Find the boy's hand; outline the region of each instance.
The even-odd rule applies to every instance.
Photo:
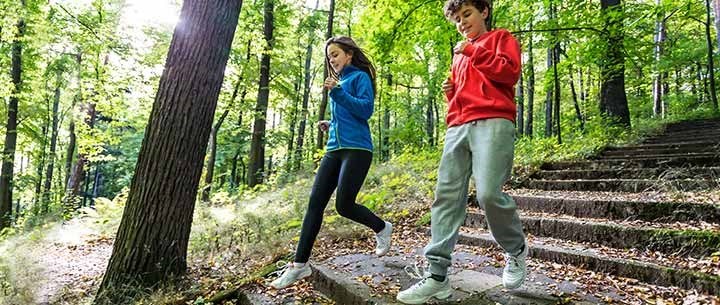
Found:
[[[319,129],[323,132],[327,131],[329,128],[329,121],[325,120],[321,121],[319,121],[317,125]]]
[[[337,79],[331,76],[329,76],[325,81],[323,85],[324,88],[328,90],[330,90],[337,85],[338,81]]]
[[[470,42],[465,41],[461,41],[457,43],[453,50],[454,53],[457,54],[462,54],[465,48],[469,43]]]
[[[454,89],[454,85],[450,78],[447,78],[442,84],[442,90],[446,93],[453,90]]]

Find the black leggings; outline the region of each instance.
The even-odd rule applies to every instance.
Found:
[[[305,215],[294,262],[303,263],[308,262],[314,242],[319,232],[322,223],[324,211],[333,192],[337,187],[336,202],[336,211],[342,216],[369,227],[376,233],[383,231],[385,222],[364,206],[355,203],[356,197],[365,179],[372,161],[372,153],[368,151],[344,149],[326,153],[319,166],[310,196],[308,209]]]

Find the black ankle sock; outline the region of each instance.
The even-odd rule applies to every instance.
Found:
[[[444,282],[446,278],[446,276],[437,275],[435,274],[431,274],[431,278],[439,282]]]

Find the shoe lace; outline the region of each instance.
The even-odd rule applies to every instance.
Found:
[[[293,263],[291,262],[281,261],[277,261],[276,264],[277,269],[274,271],[268,274],[269,277],[276,276],[274,275],[281,276],[288,270],[292,267]]]
[[[518,258],[515,256],[507,254],[505,254],[505,262],[507,266],[510,266],[514,268],[519,266],[518,262]]]
[[[426,269],[421,267],[416,263],[415,262],[412,266],[410,265],[404,266],[404,270],[411,278],[424,280],[427,276],[427,271]]]

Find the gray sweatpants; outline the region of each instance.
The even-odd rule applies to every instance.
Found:
[[[430,273],[438,275],[446,275],[451,262],[451,255],[458,238],[458,231],[465,221],[467,204],[469,179],[472,173],[477,190],[478,201],[485,212],[488,225],[494,238],[505,251],[512,254],[519,254],[525,244],[525,238],[514,200],[508,195],[502,192],[502,187],[509,177],[512,167],[514,152],[514,125],[510,120],[497,118],[476,121],[448,128],[445,138],[445,144],[439,167],[435,198],[431,208],[431,241],[425,248],[425,254],[430,264]]]

